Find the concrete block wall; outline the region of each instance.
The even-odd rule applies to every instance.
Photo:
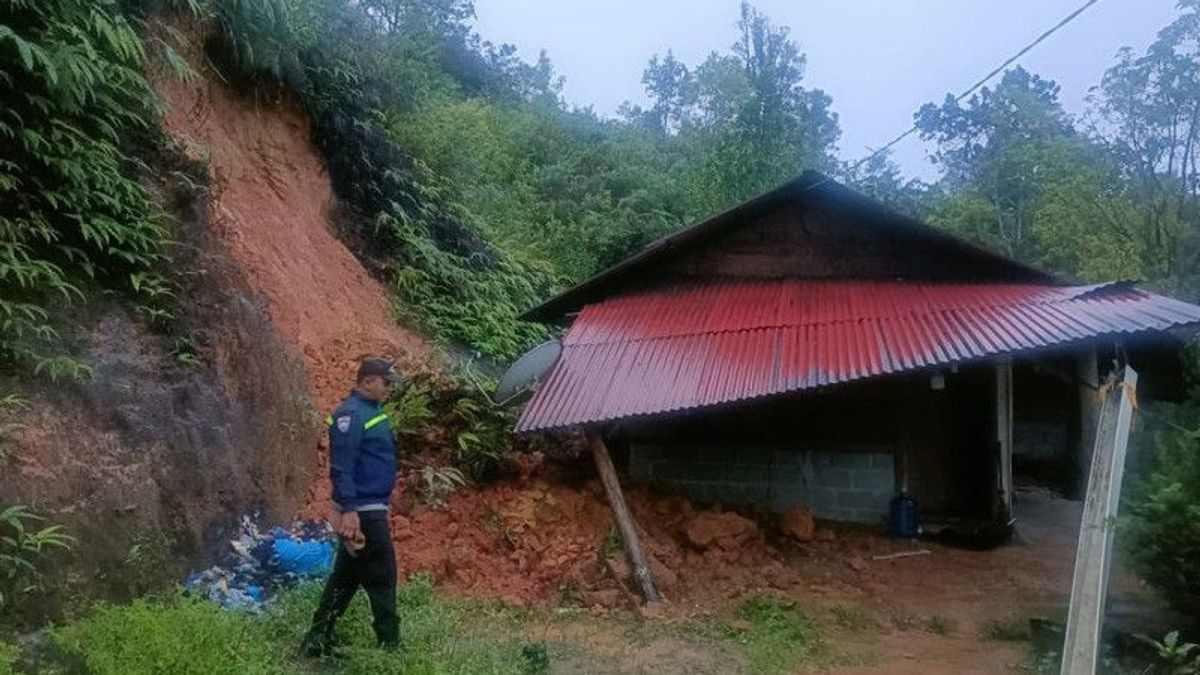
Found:
[[[894,460],[891,452],[850,452],[831,450],[783,450],[767,447],[633,445],[630,455],[630,475],[635,481],[653,482],[678,488],[693,501],[728,504],[763,504],[778,512],[801,506],[811,509],[818,518],[856,522],[878,522],[886,517],[890,500],[894,495]]]

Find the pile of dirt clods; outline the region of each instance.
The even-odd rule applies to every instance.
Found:
[[[416,508],[392,515],[393,534],[401,576],[427,570],[436,581],[459,591],[521,605],[538,602],[575,602],[595,610],[635,603],[637,591],[601,484],[595,479],[577,488],[556,480],[531,479],[495,485],[457,493],[440,508]],[[668,599],[677,599],[750,579],[782,588],[798,583],[782,563],[780,551],[770,543],[756,520],[731,511],[699,510],[683,497],[657,494],[634,487],[625,494],[641,533],[656,583]]]

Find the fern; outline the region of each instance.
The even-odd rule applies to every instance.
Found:
[[[74,542],[74,538],[65,533],[60,526],[35,527],[45,519],[33,513],[24,505],[11,505],[0,510],[0,609],[10,604],[16,595],[29,593],[38,589],[41,579],[40,562],[51,549],[69,550]]]
[[[138,163],[122,150],[129,136],[148,130],[158,114],[156,99],[140,68],[146,51],[142,41],[113,0],[0,0],[0,100],[6,101],[0,115],[0,249],[0,362],[25,362],[52,377],[87,377],[88,368],[54,352],[57,335],[50,320],[52,303],[78,301],[93,285],[118,290],[161,312],[167,284],[154,272],[163,260],[165,234],[161,218],[149,193],[137,180]]]

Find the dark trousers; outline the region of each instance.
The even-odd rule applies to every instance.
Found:
[[[335,622],[346,610],[358,588],[362,587],[366,591],[373,617],[373,628],[379,644],[383,646],[395,646],[399,639],[399,622],[396,609],[396,595],[397,573],[387,511],[365,511],[359,513],[361,528],[366,540],[365,547],[351,555],[344,546],[339,546],[332,573],[328,579],[313,619],[313,623],[309,638],[327,646],[332,639]]]

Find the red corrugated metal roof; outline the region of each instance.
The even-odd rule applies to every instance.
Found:
[[[706,406],[992,356],[1021,352],[1114,334],[1154,331],[1200,322],[1200,307],[1119,284],[1067,287],[1027,284],[946,284],[858,281],[749,280],[691,285],[613,297],[584,307],[565,337],[561,357],[522,414],[517,430],[526,431],[564,427]]]

